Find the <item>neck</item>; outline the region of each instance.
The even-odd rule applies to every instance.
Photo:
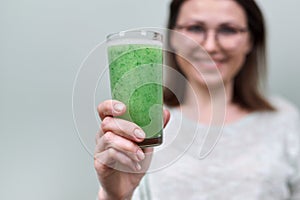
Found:
[[[210,123],[210,122],[218,124],[228,121],[228,117],[227,112],[228,108],[232,106],[231,100],[233,95],[233,83],[231,82],[224,85],[222,84],[217,85],[210,87],[205,86],[207,85],[200,85],[195,83],[191,83],[187,88],[185,96],[184,104],[182,105],[182,109],[186,114],[194,119],[196,119],[200,122],[206,124]]]

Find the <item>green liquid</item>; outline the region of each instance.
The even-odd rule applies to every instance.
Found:
[[[125,114],[121,118],[134,122],[142,128],[146,134],[146,138],[157,138],[162,136],[163,119],[162,108],[163,99],[162,94],[162,47],[157,45],[133,44],[128,45],[114,45],[108,47],[108,52],[110,75],[112,98],[118,100],[126,104],[127,110]]]

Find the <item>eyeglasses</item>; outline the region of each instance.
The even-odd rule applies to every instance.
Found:
[[[235,27],[231,25],[222,25],[216,29],[214,35],[215,39],[222,48],[228,50],[232,50],[236,49],[239,45],[242,39],[242,33],[244,33],[248,32],[248,28],[243,28]],[[195,24],[193,25],[177,25],[175,26],[175,30],[181,31],[188,36],[193,38],[202,45],[207,39],[209,29],[208,29],[203,25],[199,24]]]

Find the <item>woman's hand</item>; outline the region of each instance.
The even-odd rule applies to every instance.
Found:
[[[94,166],[97,172],[99,180],[102,186],[99,192],[99,199],[130,199],[135,189],[144,175],[149,166],[153,149],[154,148],[148,148],[142,149],[135,143],[144,141],[145,134],[141,128],[134,123],[118,118],[114,118],[114,116],[119,116],[125,113],[126,109],[125,105],[119,101],[109,100],[98,105],[98,112],[102,122],[99,132],[96,137],[96,145],[94,157]],[[168,121],[170,115],[168,111],[164,111],[164,117],[165,125]]]

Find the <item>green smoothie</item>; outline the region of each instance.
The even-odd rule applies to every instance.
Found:
[[[118,45],[112,45],[108,46],[108,53],[111,89],[113,99],[121,101],[127,106],[127,111],[121,118],[134,122],[142,128],[146,134],[146,140],[139,145],[144,146],[151,146],[160,144],[162,141],[163,115],[162,104],[163,104],[162,87],[162,46],[154,44],[120,44]]]

